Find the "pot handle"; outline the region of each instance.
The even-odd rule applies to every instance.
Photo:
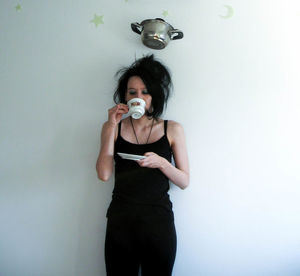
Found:
[[[174,29],[170,31],[171,37],[170,35],[171,39],[172,40],[182,39],[183,37],[183,32],[177,29]],[[176,34],[175,35],[175,36],[172,35]]]
[[[137,23],[131,23],[131,26],[132,30],[138,34],[141,34],[141,30],[138,28],[142,28],[142,24],[141,26],[140,24],[136,22]]]

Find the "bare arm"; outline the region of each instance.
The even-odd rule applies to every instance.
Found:
[[[122,117],[122,115],[128,112],[128,106],[123,104],[119,104],[109,110],[109,117],[108,121],[103,124],[101,135],[101,143],[100,152],[97,160],[96,167],[98,178],[103,181],[107,181],[111,177],[114,163],[113,164],[114,146],[115,140],[117,136],[117,127]]]
[[[107,121],[103,126],[102,128],[101,137],[101,146],[99,155],[97,160],[96,167],[97,172],[99,180],[105,181],[109,180],[113,170],[113,162],[114,146],[116,127],[115,125],[111,124]]]
[[[163,165],[161,169],[164,174],[176,185],[180,187],[181,189],[185,189],[189,184],[189,163],[188,158],[185,138],[184,131],[183,127],[179,124],[175,122],[170,122],[170,126],[168,132],[171,145],[174,157],[175,167],[166,160],[167,162]]]
[[[137,162],[144,167],[157,168],[161,170],[173,183],[182,189],[185,189],[189,184],[189,166],[186,145],[184,132],[183,127],[179,124],[173,121],[169,121],[168,128],[168,136],[172,149],[174,155],[175,167],[169,161],[162,157],[154,153],[150,152],[145,154],[146,158]]]

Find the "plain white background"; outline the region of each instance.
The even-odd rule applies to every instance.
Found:
[[[191,170],[191,186],[183,191],[171,184],[170,194],[174,205],[178,238],[178,251],[173,276],[295,276],[300,274],[300,201],[300,130],[299,32],[300,16],[300,3],[295,0],[261,0],[145,1],[139,0],[37,1],[19,1],[21,9],[16,9],[18,2],[0,1],[0,139],[0,276],[105,276],[103,249],[106,223],[105,213],[111,198],[113,179],[105,184],[97,179],[95,164],[99,152],[101,126],[107,117],[107,109],[113,105],[112,96],[116,83],[114,72],[145,54],[153,53],[170,68],[174,82],[174,92],[163,118],[177,120],[185,127]],[[185,34],[183,40],[173,41],[163,51],[152,50],[143,46],[138,35],[131,31],[130,23],[157,17],[162,17]],[[95,15],[102,16],[103,24],[96,26],[92,21]],[[224,5],[232,6],[234,13],[232,17],[224,18],[228,11]]]

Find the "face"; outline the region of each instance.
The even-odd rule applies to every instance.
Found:
[[[141,78],[137,76],[133,76],[129,78],[127,86],[127,90],[125,96],[125,100],[128,101],[134,98],[139,98],[143,99],[146,103],[145,109],[148,110],[149,110],[151,106],[152,96],[149,94],[145,85]]]

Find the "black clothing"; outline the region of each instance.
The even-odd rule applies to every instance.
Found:
[[[142,275],[156,275],[169,276],[171,275],[176,253],[176,232],[174,224],[174,217],[172,209],[172,204],[169,198],[168,192],[169,188],[169,180],[159,169],[155,169],[140,167],[137,162],[130,160],[122,159],[116,152],[142,155],[146,152],[153,152],[165,158],[171,163],[172,151],[167,136],[167,121],[164,121],[164,134],[158,141],[148,144],[133,144],[123,139],[121,135],[121,123],[120,121],[118,135],[115,145],[115,151],[114,155],[115,163],[115,188],[114,186],[112,201],[107,212],[108,219],[105,246],[105,257],[107,273],[108,276],[117,275],[138,275],[138,269],[141,264],[142,270]]]
[[[107,276],[137,276],[140,265],[142,272],[142,276],[171,276],[176,254],[176,232],[174,222],[169,220],[159,219],[149,219],[149,217],[143,217],[144,208],[140,208],[134,215],[125,215],[115,216],[108,218],[105,245],[105,257]]]

